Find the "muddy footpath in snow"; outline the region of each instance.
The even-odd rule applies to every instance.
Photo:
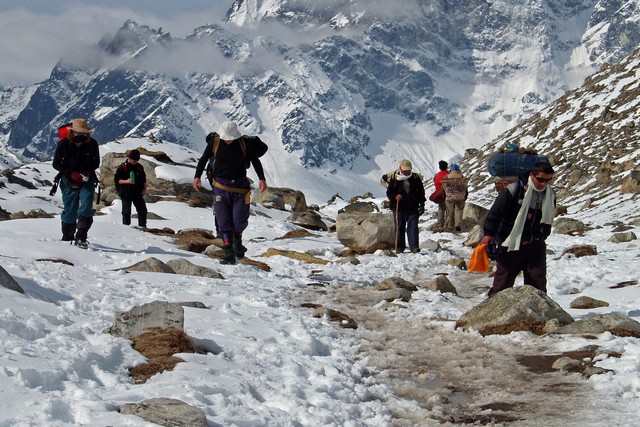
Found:
[[[309,286],[308,291],[299,296],[302,302],[313,302],[346,314],[357,322],[358,329],[344,329],[344,333],[352,336],[358,344],[352,351],[354,359],[367,358],[376,379],[393,391],[394,397],[385,401],[394,417],[393,427],[456,425],[509,426],[551,426],[578,427],[601,426],[611,410],[616,411],[615,402],[597,392],[584,376],[550,370],[550,366],[560,354],[549,349],[557,338],[526,335],[519,340],[505,337],[483,337],[478,334],[454,330],[455,319],[436,319],[402,314],[410,303],[380,303],[380,295],[375,289],[354,284],[331,284],[326,286]],[[469,308],[482,302],[492,280],[488,275],[466,273],[455,277],[455,284],[459,299]],[[425,283],[438,272],[426,269],[414,278],[414,283]]]

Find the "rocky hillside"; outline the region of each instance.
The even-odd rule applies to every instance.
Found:
[[[614,66],[603,66],[600,71],[586,79],[581,87],[569,92],[545,108],[478,150],[467,150],[461,166],[471,176],[472,190],[484,204],[489,204],[494,196],[493,179],[487,172],[488,158],[509,143],[535,150],[540,154],[549,156],[556,171],[556,184],[559,204],[570,207],[569,214],[577,218],[594,219],[599,216],[612,220],[620,219],[619,213],[624,205],[633,204],[638,205],[640,200],[640,84],[637,71],[640,67],[640,48]]]

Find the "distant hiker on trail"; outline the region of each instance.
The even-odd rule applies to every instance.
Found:
[[[446,214],[445,228],[448,230],[454,230],[458,232],[462,230],[461,226],[463,213],[465,202],[468,196],[468,179],[463,176],[458,165],[452,165],[449,173],[443,178],[441,182],[445,196]]]
[[[223,242],[223,253],[222,264],[235,264],[237,259],[242,259],[247,249],[242,244],[242,234],[248,225],[250,210],[251,187],[246,171],[251,163],[259,179],[258,187],[261,192],[267,191],[267,185],[262,164],[259,159],[269,148],[256,136],[247,136],[240,133],[235,122],[225,121],[216,133],[211,133],[206,137],[207,147],[198,163],[193,182],[193,186],[198,192],[201,187],[201,176],[208,162],[211,161],[212,170],[207,173],[213,189],[213,204],[216,222]]]
[[[89,127],[86,119],[79,118],[73,120],[68,129],[67,135],[59,141],[54,155],[53,166],[60,174],[60,186],[64,207],[61,216],[63,241],[73,241],[77,247],[88,249],[87,237],[88,232],[92,224],[95,211],[93,204],[94,193],[98,183],[98,179],[95,171],[100,165],[100,155],[97,141],[90,136],[94,129]]]
[[[521,179],[502,190],[494,202],[487,215],[484,224],[484,237],[481,241],[489,246],[497,243],[497,267],[492,286],[488,294],[489,298],[502,290],[512,287],[518,274],[522,271],[524,276],[524,283],[532,286],[546,293],[546,239],[550,233],[555,211],[556,195],[549,182],[553,179],[554,170],[549,163],[535,163],[532,168],[526,183]]]
[[[147,186],[146,175],[143,166],[139,163],[140,157],[140,153],[138,149],[134,149],[129,152],[127,161],[118,166],[114,176],[114,182],[117,190],[122,202],[122,221],[124,225],[131,225],[131,208],[132,202],[135,207],[138,217],[138,223],[139,227],[145,228],[147,224],[147,209],[144,197],[147,193]]]
[[[419,239],[418,219],[424,212],[424,206],[426,199],[424,187],[421,175],[412,171],[412,165],[410,161],[406,159],[400,163],[399,168],[395,173],[388,181],[388,186],[386,192],[394,218],[395,228],[395,247],[396,253],[401,253],[406,249],[405,234],[406,233],[410,251],[414,253],[420,252]]]
[[[435,191],[430,195],[429,200],[430,200],[438,205],[437,220],[434,231],[443,231],[445,227],[446,209],[445,199],[442,187],[441,181],[448,173],[448,163],[442,159],[439,163],[439,167],[440,171],[435,175],[434,180]]]

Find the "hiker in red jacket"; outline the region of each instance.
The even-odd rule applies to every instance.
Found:
[[[438,206],[437,217],[437,222],[435,227],[435,231],[443,231],[445,228],[446,210],[446,206],[445,199],[442,187],[442,179],[447,176],[448,172],[448,163],[442,159],[439,163],[439,167],[440,171],[435,175],[434,179],[435,191],[434,193],[443,195],[437,202]]]

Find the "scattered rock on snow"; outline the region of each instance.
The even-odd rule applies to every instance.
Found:
[[[119,407],[119,412],[123,414],[135,415],[149,422],[163,426],[190,427],[208,427],[205,412],[198,408],[176,399],[162,398],[152,398],[133,404],[124,404]]]
[[[457,291],[456,289],[449,280],[447,276],[440,274],[433,279],[428,282],[425,286],[425,288],[433,292],[450,293],[457,295]]]
[[[570,307],[576,309],[590,309],[610,306],[606,301],[599,300],[586,296],[580,296],[574,300],[570,303]]]
[[[617,336],[628,337],[628,336],[640,338],[640,323],[628,317],[614,314],[606,314],[602,315],[597,315],[582,319],[562,327],[553,332],[564,334],[599,334],[605,332],[609,332]]]
[[[631,231],[626,231],[628,232],[624,232],[616,233],[608,239],[609,242],[618,243],[624,243],[629,242],[635,240],[637,240],[637,236]]]

